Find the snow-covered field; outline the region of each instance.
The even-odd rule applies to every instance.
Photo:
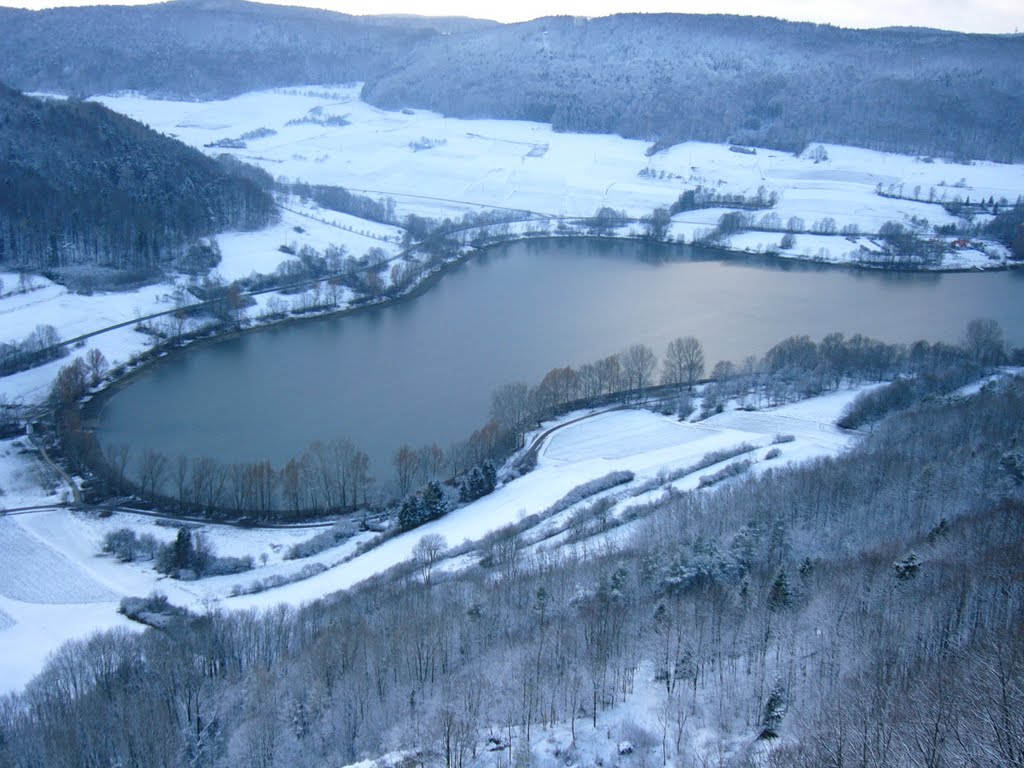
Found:
[[[800,215],[808,224],[827,216],[874,233],[883,222],[921,216],[942,224],[949,219],[937,206],[878,197],[875,186],[927,199],[934,186],[934,199],[1005,197],[1012,202],[1024,189],[1024,167],[982,162],[967,165],[826,145],[827,161],[761,148],[752,156],[730,151],[728,146],[689,142],[646,157],[649,143],[607,135],[555,133],[549,125],[523,121],[454,119],[423,110],[382,111],[359,100],[359,85],[284,89],[247,94],[224,101],[202,103],[159,101],[129,95],[100,97],[102,103],[198,148],[265,127],[275,134],[246,141],[246,149],[206,148],[208,152],[229,152],[278,176],[393,196],[402,211],[409,205],[436,215],[462,211],[466,204],[529,210],[555,215],[589,216],[604,204],[638,216],[668,203],[696,184],[719,191],[752,194],[761,186],[782,193],[777,212],[783,219]],[[328,117],[345,118],[347,125],[324,125]],[[692,214],[681,214],[679,221],[693,221]]]
[[[124,564],[99,553],[105,534],[124,527],[166,543],[175,537],[177,529],[145,516],[119,512],[107,517],[62,508],[0,517],[0,549],[4,559],[0,574],[0,641],[9,651],[0,658],[0,691],[21,687],[61,643],[111,626],[132,626],[115,612],[121,597],[163,592],[173,603],[201,612],[215,607],[230,610],[304,604],[336,590],[347,588],[410,558],[415,545],[427,533],[439,533],[454,547],[546,509],[579,485],[618,470],[631,470],[637,479],[610,491],[623,506],[651,500],[664,492],[658,475],[691,466],[710,452],[750,443],[755,471],[778,433],[794,435],[770,465],[839,453],[854,439],[830,425],[858,390],[845,390],[813,400],[759,412],[728,411],[696,424],[642,410],[603,412],[554,431],[540,449],[537,469],[481,499],[423,527],[391,539],[354,558],[355,547],[373,536],[365,532],[312,558],[284,560],[286,549],[319,533],[321,529],[246,529],[204,524],[199,529],[218,555],[251,556],[257,566],[247,573],[188,582],[174,581],[156,573],[150,560]],[[47,474],[36,455],[7,441],[0,444],[0,487],[18,489],[18,500],[39,504],[53,503],[53,493],[28,494],[34,477]],[[311,562],[328,567],[322,574],[256,594],[232,597],[234,587],[249,585],[268,577],[294,574]],[[713,466],[671,481],[678,488],[696,488],[700,476],[718,468]],[[447,567],[457,567],[473,561],[472,557],[454,558]],[[557,517],[573,514],[570,507]]]
[[[381,248],[389,258],[400,251],[401,229],[292,201],[287,203],[277,224],[257,232],[237,232],[221,234],[217,238],[222,258],[215,272],[228,282],[247,277],[252,273],[267,274],[274,272],[281,263],[294,257],[279,250],[281,245],[287,246],[297,253],[304,245],[323,253],[328,246],[344,247],[349,255],[360,257],[370,248]]]

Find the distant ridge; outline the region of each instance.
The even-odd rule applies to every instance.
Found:
[[[453,116],[547,121],[562,131],[607,132],[652,141],[653,150],[689,139],[767,146],[797,152],[814,140],[920,155],[1024,161],[1024,35],[967,34],[922,28],[851,30],[825,25],[722,15],[626,14],[602,18],[552,17],[514,25],[468,19],[407,16],[358,17],[299,7],[266,5],[236,0],[177,0],[152,6],[71,8],[33,12],[0,8],[0,79],[23,89],[84,96],[126,90],[173,98],[210,99],[271,87],[364,81],[364,99],[384,108],[422,107]]]

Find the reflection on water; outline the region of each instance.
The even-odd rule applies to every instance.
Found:
[[[351,315],[269,329],[195,350],[154,367],[108,401],[99,430],[101,443],[131,442],[138,454],[150,447],[169,455],[210,456],[227,462],[269,459],[277,465],[305,450],[312,441],[346,436],[370,454],[376,476],[386,481],[391,475],[390,457],[400,443],[450,445],[486,420],[490,394],[497,385],[516,380],[536,383],[552,366],[581,364],[638,343],[650,344],[660,356],[669,340],[683,334],[702,339],[710,368],[716,361],[763,354],[772,344],[792,334],[862,333],[889,341],[936,340],[957,341],[969,319],[985,315],[1001,322],[1012,345],[1024,345],[1023,273],[920,274],[849,270],[767,258],[725,257],[715,252],[626,241],[552,240],[520,242],[498,247],[457,268],[417,299]]]

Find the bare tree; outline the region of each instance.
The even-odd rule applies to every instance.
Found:
[[[691,392],[695,382],[703,375],[705,364],[704,350],[699,340],[692,336],[675,338],[668,345],[663,365],[662,383],[673,385],[681,388],[684,381]]]
[[[427,534],[420,539],[413,549],[413,555],[419,567],[425,585],[429,585],[432,570],[447,548],[447,541],[441,534]]]
[[[304,490],[301,462],[293,458],[288,461],[280,472],[280,483],[284,503],[293,515],[299,515],[303,508]]]
[[[90,383],[93,387],[97,386],[108,367],[107,359],[99,349],[94,347],[90,349],[86,356],[86,363],[90,377]]]
[[[222,502],[227,473],[225,468],[214,459],[205,457],[193,460],[192,465],[192,498],[194,503],[210,510],[217,508]]]
[[[621,356],[629,397],[638,397],[644,389],[650,385],[653,374],[657,366],[657,358],[649,346],[642,344],[631,345]]]
[[[184,511],[187,505],[189,488],[188,486],[189,472],[189,458],[183,454],[180,454],[176,457],[173,469],[174,471],[174,480],[179,509]]]
[[[352,505],[359,505],[360,492],[362,497],[362,503],[366,504],[367,492],[375,480],[370,473],[370,463],[368,455],[362,451],[356,449],[349,459],[348,471],[352,492]]]
[[[153,450],[147,450],[140,459],[139,470],[140,495],[144,498],[155,495],[159,492],[167,465],[166,456]]]
[[[120,443],[116,445],[108,445],[105,452],[107,461],[112,468],[114,477],[116,480],[116,493],[123,494],[125,490],[125,478],[127,467],[131,454],[131,446],[126,443]]]
[[[427,482],[431,480],[439,479],[444,471],[445,459],[444,451],[436,443],[420,448],[418,455],[421,482]]]
[[[595,366],[601,394],[616,392],[621,388],[621,382],[623,374],[623,367],[620,354],[614,354],[595,362]]]
[[[970,358],[979,365],[985,366],[998,365],[1005,359],[1005,341],[1003,331],[998,322],[989,318],[977,318],[970,321],[967,326],[963,342],[963,346]]]
[[[412,490],[414,480],[419,470],[419,458],[415,450],[404,443],[394,455],[393,460],[400,495],[404,496]]]
[[[492,395],[490,413],[491,417],[496,420],[506,429],[517,433],[524,428],[530,417],[529,394],[529,388],[525,383],[517,382],[500,386]]]

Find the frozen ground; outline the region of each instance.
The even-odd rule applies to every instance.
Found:
[[[0,299],[0,343],[20,342],[42,324],[53,326],[64,340],[120,323],[127,322],[142,315],[175,308],[175,299],[186,297],[173,285],[163,283],[125,292],[98,292],[91,295],[76,294],[40,276],[31,277],[32,288],[25,293],[15,292],[19,276],[11,273],[0,273],[6,292]],[[149,347],[150,338],[130,325],[89,339],[71,350],[69,356],[19,373],[0,378],[0,394],[12,402],[36,403],[45,399],[58,370],[76,356],[84,357],[93,346],[100,350],[111,365],[123,362]]]
[[[780,202],[775,211],[784,222],[793,216],[803,218],[808,228],[825,217],[833,218],[839,228],[856,224],[862,232],[875,232],[888,220],[908,223],[911,217],[927,218],[932,226],[954,220],[931,200],[1006,198],[1012,203],[1024,190],[1024,166],[981,162],[960,164],[825,144],[826,160],[815,162],[811,151],[800,156],[762,148],[752,155],[730,151],[729,146],[689,142],[647,157],[649,143],[610,135],[556,133],[546,124],[518,121],[453,119],[423,110],[381,111],[359,100],[359,85],[285,89],[247,94],[225,101],[200,103],[159,101],[129,95],[100,98],[104,104],[197,147],[260,128],[276,131],[274,135],[248,141],[246,149],[205,148],[209,153],[229,152],[275,175],[394,197],[400,211],[437,216],[457,215],[475,206],[506,207],[564,216],[589,216],[605,205],[639,217],[674,201],[683,190],[698,185],[720,192],[754,194],[759,187],[780,193]],[[676,216],[674,233],[691,235],[697,228],[713,226],[721,212],[692,211]],[[882,198],[875,193],[879,185],[887,193],[917,198],[921,201]],[[349,121],[345,126],[323,125],[322,121],[331,116]],[[287,123],[310,118],[312,110],[319,122]]]
[[[87,636],[97,629],[126,625],[116,612],[121,597],[163,592],[173,603],[201,612],[216,606],[230,610],[304,604],[331,592],[348,587],[408,559],[421,536],[436,532],[455,546],[546,509],[581,484],[617,470],[631,470],[637,477],[630,485],[613,489],[624,505],[652,500],[664,492],[658,476],[692,465],[710,452],[748,443],[758,448],[754,458],[759,459],[778,433],[794,434],[795,440],[781,446],[783,454],[771,464],[842,452],[854,438],[829,426],[858,390],[844,390],[815,400],[758,412],[728,411],[700,423],[688,423],[640,409],[603,413],[556,430],[540,449],[537,469],[478,501],[349,560],[357,545],[373,535],[364,533],[314,557],[301,560],[284,560],[286,549],[317,534],[323,529],[256,530],[204,524],[199,529],[219,555],[252,556],[256,566],[252,572],[183,583],[156,574],[150,561],[123,564],[98,553],[105,534],[123,527],[165,542],[176,536],[176,528],[143,516],[119,512],[108,517],[62,509],[0,517],[0,549],[5,557],[0,582],[0,640],[10,651],[0,663],[0,690],[19,688],[40,668],[48,653],[67,640]],[[11,488],[11,498],[38,504],[54,503],[55,494],[28,491],[44,470],[34,452],[20,450],[19,441],[0,442],[0,487]],[[293,574],[311,562],[328,567],[322,574],[257,594],[231,597],[232,590],[266,578]],[[701,475],[718,468],[712,467],[672,481],[679,488],[695,488]],[[472,556],[455,558],[446,567],[462,567],[474,560]],[[654,488],[638,495],[632,490],[654,481]]]
[[[247,277],[252,273],[267,274],[274,272],[281,263],[293,258],[279,249],[283,245],[297,252],[305,245],[323,253],[328,246],[344,247],[348,255],[361,258],[370,248],[381,248],[387,256],[394,256],[399,250],[402,230],[293,200],[283,203],[279,223],[258,232],[239,232],[220,234],[217,239],[223,258],[215,271],[228,282]]]

